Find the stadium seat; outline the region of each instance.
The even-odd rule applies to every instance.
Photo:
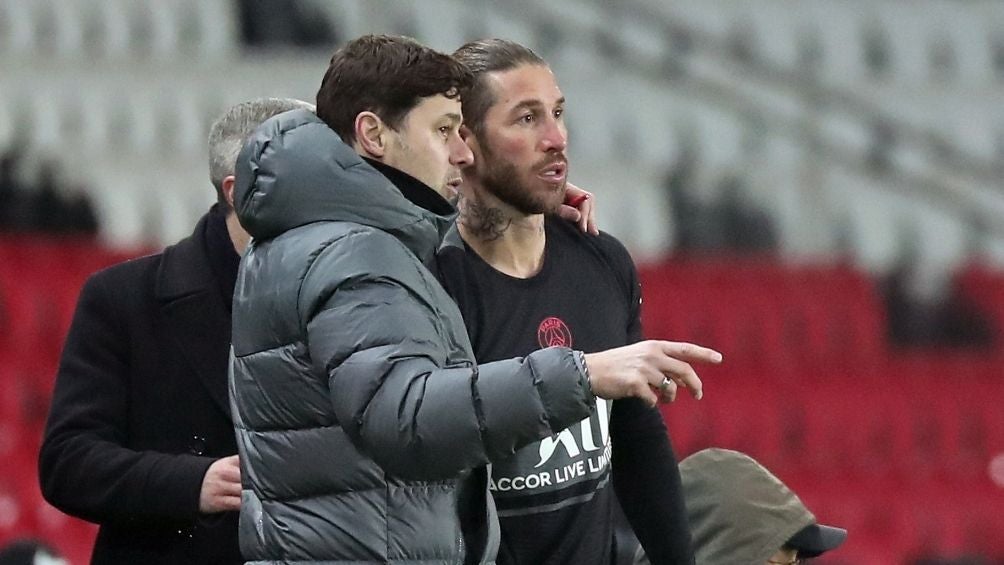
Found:
[[[4,55],[10,58],[29,55],[34,48],[35,39],[34,14],[35,3],[18,0],[0,0],[0,20],[3,24],[4,33],[0,35],[0,49]]]
[[[861,38],[861,25],[869,20],[868,15],[861,13],[857,6],[853,7],[821,2],[807,3],[804,17],[815,24],[815,29],[822,45],[823,56],[821,63],[820,76],[826,83],[841,86],[863,80],[867,75]]]
[[[225,63],[236,58],[240,51],[240,44],[235,3],[229,0],[187,0],[179,5],[179,11],[184,14],[198,14],[193,19],[192,31],[187,35],[182,35],[182,44],[194,45],[198,50],[193,54],[205,62]]]
[[[88,2],[80,0],[65,0],[58,2],[47,1],[41,2],[36,1],[39,5],[47,5],[47,10],[40,17],[51,20],[48,30],[55,32],[50,40],[53,44],[51,51],[56,60],[81,60],[86,58],[85,39],[90,32],[87,28],[86,23],[93,13]]]
[[[151,42],[154,56],[165,61],[196,61],[201,65],[215,65],[233,58],[238,41],[236,34],[236,6],[234,2],[173,2],[167,3],[150,1],[145,3],[146,17],[150,19],[155,35]]]
[[[707,399],[712,417],[711,423],[713,430],[712,445],[734,449],[749,454],[770,468],[785,458],[785,425],[789,414],[790,398],[784,394],[785,387],[767,375],[754,373],[742,374],[735,372],[728,377],[711,378],[707,382]]]
[[[765,59],[783,70],[815,73],[819,70],[809,67],[815,57],[823,55],[821,51],[813,53],[807,52],[807,49],[812,49],[811,44],[807,42],[807,36],[814,35],[812,29],[799,12],[791,10],[787,3],[783,1],[769,3],[770,8],[755,16],[757,26],[763,31],[759,34],[762,53]]]
[[[418,4],[403,3],[393,4],[395,11],[400,12],[399,17],[403,20],[410,20],[415,24],[416,37],[423,37],[428,44],[434,48],[450,52],[465,43],[463,20],[464,10],[458,8],[456,0],[431,0]]]
[[[958,70],[957,77],[964,84],[989,85],[994,83],[994,67],[992,59],[992,32],[996,26],[994,18],[988,14],[972,13],[962,10],[952,10],[947,6],[942,6],[942,19],[930,22],[931,27],[935,28],[951,42],[956,58]]]
[[[11,367],[9,353],[5,352],[4,358],[8,360],[0,370],[0,460],[11,461],[15,459],[19,449],[24,445],[24,429],[21,390],[21,385],[17,380],[17,371]]]
[[[0,546],[23,535],[26,535],[34,529],[23,516],[23,510],[21,501],[14,487],[8,485],[0,480]]]
[[[980,265],[970,265],[960,270],[956,276],[955,283],[962,294],[979,308],[982,314],[988,316],[993,328],[994,333],[998,339],[1004,336],[1004,271],[992,270]],[[1004,348],[997,347],[997,351],[1001,352]]]
[[[744,139],[742,125],[734,116],[732,112],[724,111],[709,104],[703,103],[692,107],[692,117],[696,126],[698,145],[700,153],[700,166],[710,171],[722,171],[736,166],[742,154],[741,144]]]
[[[94,52],[100,60],[120,62],[130,60],[133,56],[133,31],[131,23],[135,11],[139,4],[128,0],[92,0],[91,9],[98,14],[97,23],[91,24],[95,26],[88,40],[94,43]]]
[[[15,117],[17,113],[13,106],[14,102],[8,96],[5,88],[0,94],[0,148],[7,148],[15,143],[16,128]]]
[[[931,39],[925,32],[925,24],[932,16],[929,12],[906,9],[891,3],[874,4],[873,8],[877,11],[877,22],[887,35],[890,64],[890,76],[892,81],[906,85],[922,84],[931,78],[930,60],[929,56]]]

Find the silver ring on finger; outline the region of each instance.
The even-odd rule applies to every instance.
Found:
[[[664,377],[663,381],[661,382],[659,386],[660,390],[664,391],[665,392],[671,386],[672,382],[668,378]]]

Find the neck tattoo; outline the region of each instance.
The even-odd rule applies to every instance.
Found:
[[[512,219],[506,216],[500,208],[483,205],[473,200],[460,196],[457,205],[459,212],[458,221],[466,227],[473,236],[483,241],[494,241],[499,239],[509,228],[512,224]]]

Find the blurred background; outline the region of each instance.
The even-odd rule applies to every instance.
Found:
[[[547,0],[0,0],[0,543],[26,536],[48,540],[76,563],[86,563],[95,528],[48,507],[38,492],[35,461],[60,349],[81,283],[93,269],[156,250],[185,236],[216,197],[208,179],[205,141],[210,123],[233,103],[264,96],[292,96],[312,102],[331,53],[340,42],[365,33],[403,33],[447,52],[476,37],[508,37],[530,46],[551,63],[568,101],[571,179],[597,194],[599,224],[627,244],[640,265],[647,335],[706,344],[725,353],[725,365],[703,370],[705,400],[681,399],[663,411],[680,458],[709,445],[741,449],[758,459],[796,490],[822,521],[850,529],[849,541],[822,563],[1004,563],[1004,136],[1004,2],[970,0]]]

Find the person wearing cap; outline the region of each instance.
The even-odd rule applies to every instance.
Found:
[[[803,559],[818,556],[841,545],[848,535],[845,529],[820,524],[795,493],[769,471],[748,455],[727,449],[709,448],[687,457],[679,464],[687,513],[692,531],[697,564],[702,565],[730,565],[751,564],[793,565]],[[649,559],[640,551],[636,554],[635,565],[648,565]]]

